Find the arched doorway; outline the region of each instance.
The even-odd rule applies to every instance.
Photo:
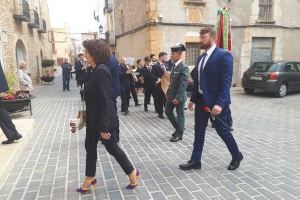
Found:
[[[26,49],[24,44],[22,40],[19,39],[16,44],[16,57],[17,67],[18,67],[20,62],[22,61],[26,61],[27,60],[26,57]]]

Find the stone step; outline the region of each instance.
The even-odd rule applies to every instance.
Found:
[[[14,165],[15,161],[17,161],[18,160],[21,153],[25,148],[30,140],[34,132],[34,126],[35,120],[33,119],[17,119],[12,121],[15,125],[18,131],[22,134],[23,138],[19,140],[12,144],[6,145],[2,145],[1,142],[7,139],[0,128],[0,164],[0,185],[2,185],[7,176]]]

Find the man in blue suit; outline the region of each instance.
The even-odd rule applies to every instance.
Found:
[[[231,104],[230,89],[232,81],[233,67],[233,58],[230,53],[220,48],[216,47],[216,31],[212,28],[203,28],[200,32],[200,48],[205,51],[197,60],[195,67],[191,73],[194,83],[194,90],[189,103],[189,109],[193,110],[195,104],[195,132],[194,147],[191,158],[187,163],[179,166],[182,170],[201,169],[201,159],[204,142],[206,128],[207,128],[209,117],[212,123],[215,127],[218,134],[225,143],[233,159],[227,169],[230,170],[234,170],[238,168],[243,158],[243,156],[239,149],[230,129],[223,123],[218,119],[220,119],[224,122],[228,122],[229,105]],[[205,105],[209,107],[211,111],[210,113],[205,112],[203,108]],[[216,117],[210,117],[212,116],[218,116]]]
[[[9,115],[9,114],[6,109],[2,108],[1,107],[1,97],[0,100],[0,126],[4,134],[7,138],[7,140],[2,142],[2,144],[10,144],[14,142],[16,140],[18,140],[22,138],[22,135],[18,133],[18,132]],[[9,88],[2,69],[1,62],[0,63],[0,93],[2,93],[6,92]]]

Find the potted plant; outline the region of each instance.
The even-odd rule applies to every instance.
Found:
[[[54,79],[54,71],[53,67],[54,63],[54,60],[49,59],[46,59],[42,60],[43,75],[40,79],[45,82],[52,82]]]
[[[6,80],[8,84],[9,89],[6,93],[2,94],[0,104],[1,107],[6,109],[8,112],[12,113],[29,110],[31,111],[31,99],[34,97],[27,91],[20,91],[16,92],[16,85],[17,81],[13,73],[5,73]]]

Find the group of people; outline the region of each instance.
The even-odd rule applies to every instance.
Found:
[[[189,75],[192,77],[194,88],[187,108],[195,113],[195,131],[194,146],[191,157],[187,163],[179,165],[181,170],[201,169],[201,163],[205,134],[209,119],[214,126],[218,134],[226,145],[232,157],[228,170],[235,170],[239,167],[243,157],[228,125],[229,119],[230,91],[233,69],[233,59],[231,53],[216,46],[216,31],[212,28],[203,28],[200,32],[200,47],[203,52],[197,60],[195,67],[190,74],[188,66],[181,59],[185,49],[184,45],[171,46],[171,56],[168,62],[166,52],[161,52],[158,56],[158,61],[147,57],[143,60],[137,60],[138,67],[135,74],[123,57],[119,64],[114,54],[110,54],[109,48],[103,40],[91,40],[83,42],[85,58],[90,69],[84,79],[84,99],[86,104],[87,122],[85,146],[87,154],[86,159],[86,178],[83,185],[77,191],[83,193],[87,191],[96,184],[95,174],[96,170],[97,147],[99,137],[109,153],[115,158],[129,178],[128,190],[136,187],[140,172],[134,167],[125,153],[118,145],[119,139],[119,120],[117,114],[116,98],[120,95],[122,102],[121,111],[128,115],[129,96],[132,92],[134,100],[136,95],[131,84],[132,80],[144,88],[144,110],[148,111],[151,95],[155,97],[155,109],[159,116],[163,117],[163,107],[165,107],[165,113],[175,130],[170,141],[175,142],[182,140],[185,120],[184,113],[187,96],[186,91]],[[168,80],[168,86],[167,91],[162,87],[164,78]],[[136,100],[135,105],[139,105]],[[177,116],[173,111],[176,110]]]
[[[200,47],[203,52],[198,58],[194,69],[190,73],[188,67],[182,60],[183,53],[186,49],[184,45],[178,45],[171,48],[170,60],[167,59],[167,53],[163,52],[159,53],[157,60],[154,55],[143,60],[137,60],[137,69],[134,74],[124,57],[119,63],[115,55],[111,53],[109,48],[105,41],[100,39],[83,41],[84,53],[79,55],[79,58],[75,65],[76,79],[81,91],[82,98],[86,105],[86,136],[85,141],[86,157],[85,180],[81,187],[76,192],[84,193],[97,184],[96,178],[97,146],[99,139],[103,144],[107,151],[114,157],[130,180],[127,189],[132,189],[137,186],[140,173],[133,165],[125,153],[118,144],[120,138],[119,121],[117,113],[117,99],[120,95],[122,101],[121,110],[125,115],[129,114],[128,106],[131,93],[138,107],[136,84],[144,89],[144,111],[148,111],[151,96],[154,97],[155,110],[160,118],[164,118],[164,108],[167,117],[174,128],[170,142],[182,141],[185,128],[185,116],[184,112],[187,99],[187,89],[189,75],[193,80],[193,91],[187,108],[195,113],[195,131],[194,146],[189,162],[179,165],[181,170],[201,169],[202,153],[206,129],[209,121],[213,124],[218,134],[226,145],[232,157],[228,170],[234,170],[239,167],[243,157],[228,125],[230,113],[229,107],[231,103],[230,92],[233,70],[233,59],[231,53],[216,46],[216,31],[212,28],[203,28],[200,32]],[[0,108],[0,125],[3,130],[9,129],[15,131],[10,131],[7,137],[16,140],[22,137],[16,130],[6,111]],[[7,84],[0,70],[0,92],[7,91]],[[64,65],[67,71],[70,67],[65,59]],[[68,90],[68,83],[64,89]],[[164,87],[167,81],[167,89]]]

